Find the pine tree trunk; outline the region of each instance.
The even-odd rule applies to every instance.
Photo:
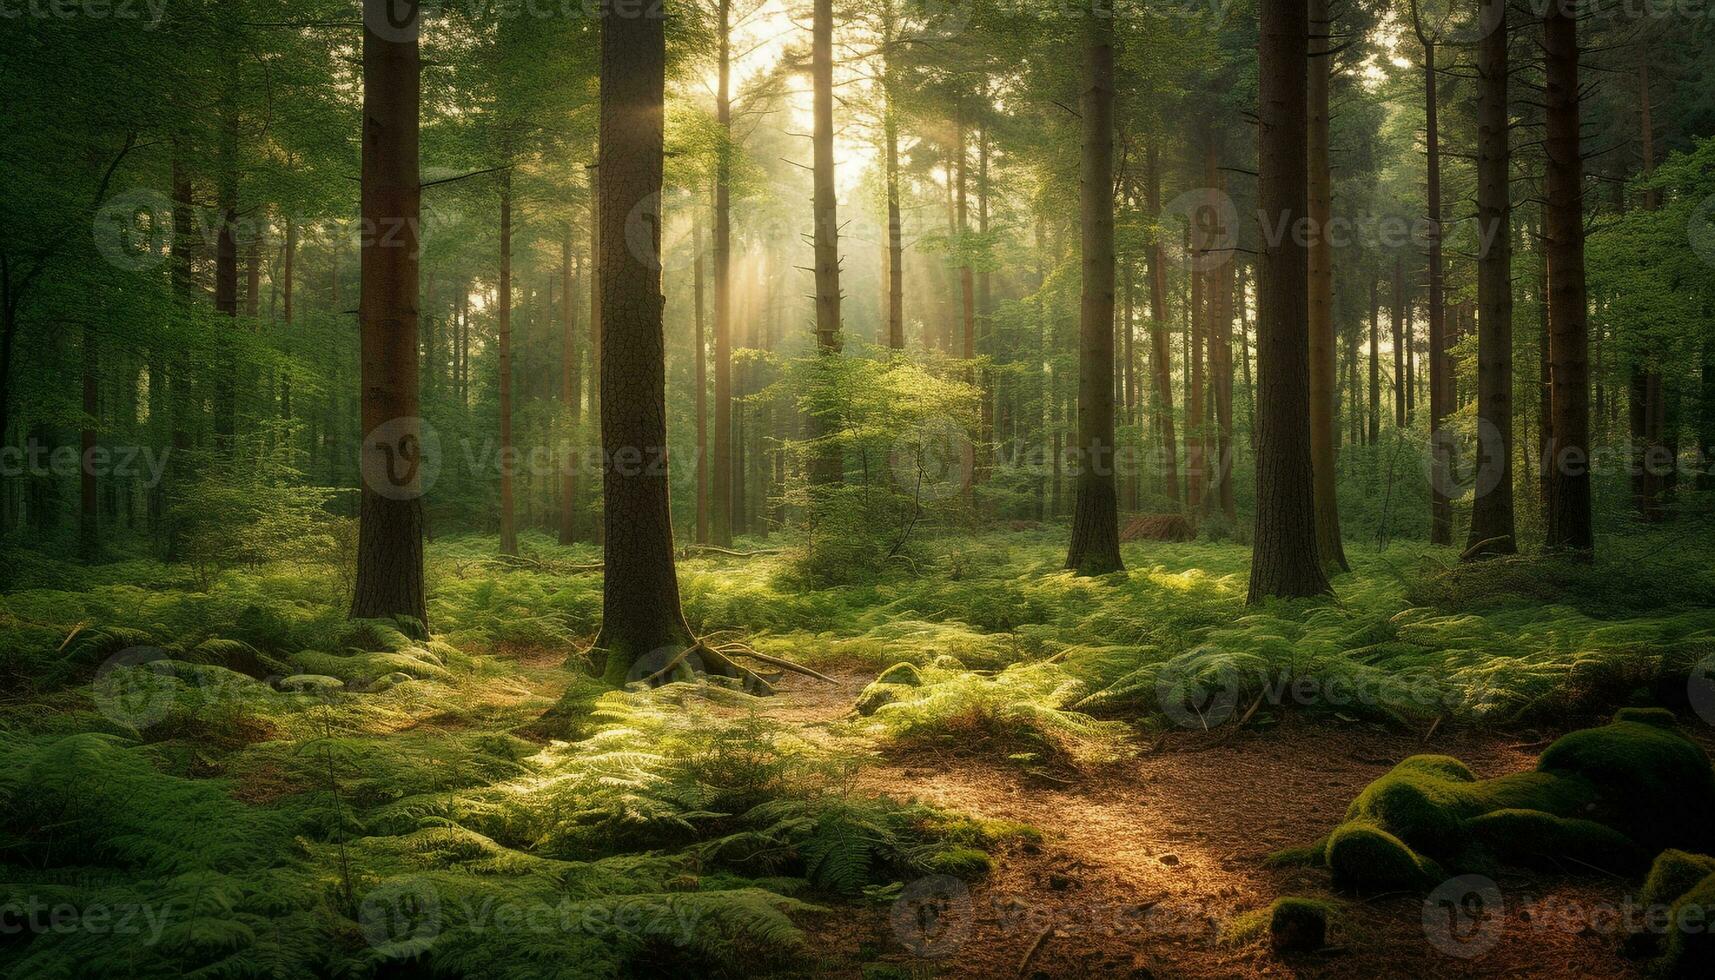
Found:
[[[692,641],[682,613],[674,565],[673,536],[666,457],[665,345],[659,256],[666,51],[663,14],[657,5],[607,5],[602,11],[599,196],[599,227],[602,325],[608,342],[601,346],[601,416],[605,536],[603,625],[596,645],[607,653],[603,676],[612,684],[625,683],[640,659],[664,649],[677,651]],[[641,213],[651,237],[651,255],[632,255],[626,233],[628,215]]]
[[[561,253],[561,288],[560,309],[562,322],[560,388],[561,407],[568,421],[568,434],[560,456],[560,471],[558,513],[558,536],[561,544],[571,544],[577,540],[577,456],[572,444],[579,415],[580,381],[578,369],[579,362],[576,347],[576,307],[574,292],[574,252],[572,223],[568,220],[562,232]]]
[[[239,259],[237,238],[239,166],[238,160],[239,120],[236,105],[238,78],[236,55],[234,53],[222,99],[219,148],[220,164],[217,205],[219,221],[216,248],[214,304],[217,314],[236,319],[238,313],[238,283]],[[218,340],[220,365],[215,373],[213,405],[215,442],[220,449],[230,449],[236,432],[236,338],[223,337]]]
[[[1479,94],[1478,123],[1478,276],[1479,332],[1477,471],[1467,555],[1516,553],[1513,497],[1512,232],[1511,228],[1508,76],[1507,0],[1481,0],[1480,20],[1489,32],[1480,42],[1478,56]]]
[[[1372,278],[1370,308],[1367,443],[1372,446],[1379,444],[1381,401],[1380,372],[1380,313],[1379,278]]]
[[[418,351],[419,228],[419,58],[415,7],[407,37],[381,37],[366,25],[384,23],[386,0],[366,0],[363,46],[362,214],[366,231],[361,244],[361,290],[359,316],[361,379],[361,419],[364,438],[357,569],[351,614],[355,619],[408,616],[427,626],[423,571],[422,460]]]
[[[824,358],[838,357],[841,349],[841,302],[836,191],[834,167],[832,0],[815,0],[812,51],[813,112],[814,116],[813,151],[815,322],[818,355]],[[811,463],[810,484],[822,487],[838,484],[843,481],[843,460],[837,448],[824,444],[837,432],[837,421],[818,411],[809,417],[809,435],[820,444]]]
[[[722,144],[718,149],[715,174],[712,253],[713,267],[714,374],[713,453],[711,462],[710,515],[709,540],[717,546],[731,547],[733,535],[733,421],[731,286],[730,257],[731,243],[730,216],[731,126],[730,71],[730,0],[717,0],[718,77],[716,99],[717,122],[722,131]]]
[[[1549,501],[1546,544],[1548,548],[1588,553],[1594,549],[1589,466],[1588,344],[1587,303],[1584,262],[1584,229],[1579,96],[1579,56],[1575,21],[1561,5],[1551,3],[1541,18],[1545,72],[1545,238],[1551,280],[1549,302],[1553,437],[1548,471]]]
[[[1178,449],[1175,429],[1171,353],[1167,330],[1168,314],[1166,307],[1166,260],[1162,242],[1158,233],[1149,253],[1149,271],[1151,283],[1151,319],[1150,330],[1152,367],[1162,436],[1162,452],[1163,480],[1169,497],[1177,507],[1181,499],[1178,468]],[[1147,154],[1148,179],[1147,202],[1151,219],[1160,219],[1160,170],[1159,151],[1156,141],[1151,141]]]
[[[497,317],[499,382],[498,388],[500,443],[500,552],[504,555],[516,555],[518,550],[514,494],[514,459],[512,407],[513,398],[512,355],[512,198],[510,169],[502,170],[500,182],[500,260],[498,284]]]
[[[1629,386],[1632,453],[1632,471],[1631,478],[1635,507],[1640,518],[1649,523],[1659,522],[1667,515],[1663,507],[1666,485],[1663,468],[1673,463],[1666,452],[1663,422],[1665,417],[1663,377],[1658,366],[1637,360],[1632,366]],[[1647,61],[1640,69],[1640,135],[1643,177],[1651,176],[1654,168],[1653,122]],[[1659,206],[1659,193],[1653,188],[1645,192],[1643,207],[1653,212]],[[1603,415],[1599,405],[1597,416]]]
[[[905,345],[903,309],[904,278],[902,228],[899,181],[898,138],[898,122],[892,100],[892,81],[891,70],[884,52],[883,79],[882,86],[886,105],[884,109],[885,171],[887,206],[887,344],[892,350],[901,351]]]
[[[702,224],[693,204],[692,231],[694,258],[693,272],[694,316],[693,357],[693,375],[696,445],[693,472],[695,488],[695,509],[694,540],[699,544],[708,544],[710,540],[710,505],[708,489],[708,438],[707,347],[705,316],[705,292]]]
[[[588,368],[589,382],[589,413],[592,420],[600,422],[603,384],[602,353],[604,342],[604,316],[602,294],[605,273],[601,270],[605,257],[603,253],[600,210],[601,184],[599,169],[601,151],[599,140],[596,149],[597,163],[590,171],[590,241],[589,245],[590,263],[589,276],[590,308]],[[592,524],[592,535],[595,543],[604,545],[606,537],[606,516],[598,516]]]
[[[1309,413],[1318,546],[1322,562],[1332,571],[1347,571],[1339,522],[1335,458],[1336,430],[1336,343],[1333,315],[1332,241],[1327,232],[1331,219],[1331,172],[1329,158],[1329,98],[1332,68],[1329,0],[1309,0],[1308,113],[1308,201],[1310,210],[1308,332],[1310,400]]]
[[[1445,427],[1445,419],[1451,408],[1447,394],[1449,382],[1446,357],[1441,185],[1438,122],[1438,84],[1435,43],[1424,40],[1424,87],[1427,153],[1426,198],[1430,232],[1428,256],[1428,375],[1432,464],[1431,479],[1431,544],[1452,544],[1451,504],[1448,491],[1452,477],[1450,436]]]
[[[1255,604],[1271,597],[1297,597],[1328,593],[1329,585],[1318,551],[1309,425],[1308,250],[1287,235],[1267,242],[1259,273],[1257,397],[1258,407],[1257,508],[1248,602]],[[1259,211],[1268,227],[1290,228],[1308,218],[1308,12],[1306,0],[1276,0],[1261,6],[1258,54],[1259,80]]]
[[[1113,150],[1114,80],[1113,13],[1096,0],[1086,15],[1083,89],[1082,93],[1081,218],[1082,292],[1080,316],[1080,356],[1076,495],[1071,541],[1066,567],[1081,575],[1098,575],[1124,570],[1120,554],[1115,476],[1114,363],[1113,335],[1115,279]]]

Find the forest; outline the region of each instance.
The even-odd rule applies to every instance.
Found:
[[[0,0],[0,977],[345,980],[684,977],[1707,977],[1715,973],[1715,6],[1677,0]]]

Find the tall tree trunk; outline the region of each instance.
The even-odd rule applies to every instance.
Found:
[[[821,358],[837,357],[841,349],[841,301],[837,209],[834,165],[832,0],[814,0],[812,67],[814,128],[813,137],[814,261],[817,351]],[[809,419],[809,432],[818,445],[809,473],[812,486],[831,486],[843,481],[842,453],[829,443],[837,430],[837,422],[824,412],[814,412]]]
[[[1372,277],[1370,310],[1367,443],[1372,446],[1379,444],[1381,402],[1380,369],[1380,296],[1379,292],[1380,280]]]
[[[713,265],[714,375],[713,456],[711,461],[710,520],[709,538],[715,546],[730,547],[733,536],[733,422],[731,284],[730,259],[731,243],[730,218],[731,129],[730,66],[730,0],[719,0],[717,7],[717,42],[719,55],[716,105],[717,122],[723,132],[716,160],[712,253]]]
[[[1405,310],[1405,300],[1402,257],[1396,254],[1393,275],[1392,326],[1393,356],[1393,385],[1396,427],[1403,430],[1408,421],[1407,339],[1404,326]]]
[[[498,338],[497,348],[499,373],[498,401],[500,440],[500,552],[504,555],[516,555],[518,550],[515,512],[514,487],[512,340],[512,176],[510,168],[501,171],[499,208],[500,212],[498,298],[497,302]]]
[[[1308,112],[1307,147],[1309,224],[1308,335],[1310,400],[1309,413],[1318,549],[1322,562],[1332,571],[1348,571],[1339,524],[1336,467],[1336,342],[1333,315],[1332,241],[1328,233],[1331,220],[1331,171],[1329,157],[1329,102],[1332,70],[1330,0],[1309,0]]]
[[[1480,42],[1478,56],[1479,94],[1478,127],[1479,321],[1477,470],[1467,555],[1516,553],[1513,497],[1512,232],[1511,227],[1509,138],[1507,0],[1480,0],[1479,18],[1488,32]]]
[[[1177,507],[1180,500],[1177,439],[1175,430],[1171,354],[1167,329],[1165,252],[1158,229],[1149,253],[1149,271],[1151,283],[1151,317],[1150,332],[1152,368],[1161,429],[1163,480],[1169,497]],[[1160,215],[1160,163],[1157,142],[1152,140],[1147,151],[1148,182],[1147,189],[1147,203],[1152,220],[1158,220]]]
[[[1248,602],[1255,604],[1271,597],[1311,596],[1329,592],[1329,583],[1317,547],[1316,515],[1309,428],[1308,253],[1289,235],[1268,242],[1260,264],[1257,336],[1258,432],[1256,518]],[[1276,0],[1261,6],[1258,54],[1259,87],[1259,209],[1269,227],[1291,228],[1308,217],[1308,12],[1306,0]]]
[[[995,434],[996,385],[994,375],[985,365],[979,372],[978,385],[982,400],[979,412],[979,431],[975,478],[980,483],[992,467],[992,457]],[[977,351],[993,360],[997,355],[993,335],[991,275],[985,265],[976,274]],[[978,231],[986,244],[990,221],[990,147],[986,123],[978,123],[978,156],[977,191]],[[985,112],[988,103],[985,91]]]
[[[590,190],[589,202],[590,234],[589,253],[590,257],[589,282],[590,302],[589,345],[589,411],[591,419],[600,424],[603,387],[604,305],[602,293],[605,274],[601,265],[606,259],[602,245],[602,220],[600,214],[601,187],[600,166],[601,151],[599,140],[596,149],[597,163],[589,170]],[[593,521],[592,533],[595,543],[606,544],[606,520],[604,515]]]
[[[361,241],[361,290],[359,314],[363,444],[357,570],[351,615],[356,618],[408,616],[427,626],[423,568],[423,453],[419,399],[418,323],[420,183],[419,168],[419,92],[418,13],[412,6],[403,37],[387,0],[365,0],[363,67],[362,215],[366,232]],[[374,27],[386,23],[394,29],[384,39]]]
[[[1235,271],[1232,256],[1227,255],[1215,271],[1215,314],[1212,318],[1211,344],[1215,355],[1212,359],[1214,413],[1217,425],[1216,477],[1218,486],[1218,501],[1224,518],[1230,523],[1236,520],[1236,507],[1232,483],[1235,455],[1233,436],[1233,376],[1232,317]],[[1216,189],[1225,194],[1225,176],[1217,172]]]
[[[1663,508],[1665,484],[1663,467],[1674,462],[1667,456],[1662,422],[1665,418],[1663,378],[1659,366],[1648,363],[1645,355],[1635,355],[1630,369],[1629,400],[1630,435],[1632,447],[1631,480],[1635,507],[1640,518],[1652,523],[1662,520],[1666,513]],[[1647,59],[1640,69],[1640,134],[1643,176],[1649,177],[1654,171],[1653,122]],[[1659,206],[1659,192],[1653,188],[1645,191],[1643,207],[1653,212]],[[1603,414],[1598,406],[1598,419]]]
[[[903,350],[905,344],[903,309],[904,275],[899,179],[898,140],[898,121],[893,102],[893,80],[889,54],[884,51],[882,89],[885,102],[884,110],[885,174],[887,206],[887,345],[894,351]]]
[[[1548,548],[1590,553],[1594,548],[1589,467],[1588,339],[1579,93],[1579,54],[1574,17],[1560,4],[1550,4],[1542,16],[1543,48],[1545,63],[1545,234],[1551,282],[1549,302],[1553,437],[1549,472],[1549,502],[1546,543]]]
[[[1203,490],[1207,481],[1205,431],[1205,384],[1203,346],[1205,297],[1204,292],[1205,275],[1199,258],[1194,260],[1188,271],[1189,299],[1186,308],[1186,427],[1187,509],[1194,521],[1202,512]],[[1200,256],[1199,249],[1205,245],[1197,240],[1198,230],[1189,230],[1188,235],[1188,251],[1195,256]]]
[[[1715,342],[1705,341],[1701,369],[1700,417],[1698,435],[1700,462],[1695,488],[1700,491],[1715,490]]]
[[[292,392],[293,368],[290,362],[293,344],[293,328],[295,312],[294,296],[295,292],[295,267],[299,230],[294,220],[288,216],[285,220],[285,241],[283,258],[282,293],[282,316],[284,331],[282,343],[287,359],[281,370],[280,399],[280,412],[283,420],[290,421],[292,417]]]
[[[576,542],[578,532],[577,509],[578,488],[577,483],[578,455],[574,447],[579,416],[580,385],[578,352],[576,346],[576,305],[574,291],[575,266],[572,223],[568,219],[563,229],[561,247],[561,271],[562,277],[560,307],[562,323],[560,389],[561,406],[568,423],[566,443],[560,456],[558,534],[561,545]]]
[[[238,284],[239,262],[237,235],[239,179],[238,162],[239,121],[236,103],[238,82],[237,57],[234,52],[222,98],[219,145],[220,167],[217,204],[219,225],[217,234],[214,302],[217,314],[236,319],[238,313]],[[230,449],[236,432],[236,337],[224,336],[218,340],[220,365],[215,374],[213,406],[215,443],[222,449]]]
[[[1452,513],[1448,491],[1452,477],[1450,436],[1444,425],[1449,409],[1446,349],[1439,136],[1438,129],[1438,82],[1436,64],[1436,43],[1428,39],[1419,27],[1418,35],[1424,50],[1424,89],[1427,151],[1426,202],[1430,231],[1428,255],[1428,369],[1431,455],[1431,544],[1452,544]]]
[[[694,408],[696,437],[696,448],[693,470],[695,489],[695,541],[699,544],[708,544],[710,540],[710,505],[708,489],[708,438],[707,347],[705,326],[705,292],[702,224],[693,205],[692,232],[694,256],[693,277],[694,311],[693,361]]]
[[[1113,336],[1115,271],[1113,154],[1115,85],[1112,10],[1095,0],[1085,18],[1083,91],[1082,95],[1081,218],[1082,294],[1081,298],[1076,496],[1071,540],[1066,567],[1081,575],[1098,575],[1123,570],[1119,541],[1115,475],[1114,362]]]
[[[596,646],[606,652],[605,678],[616,685],[632,678],[634,666],[653,664],[652,652],[682,650],[692,639],[682,613],[675,570],[666,453],[665,349],[659,256],[666,51],[663,13],[658,5],[606,5],[602,10],[599,197],[601,301],[603,328],[610,342],[602,345],[600,418],[602,432],[605,539],[603,624]],[[642,213],[650,238],[651,253],[645,261],[630,253],[626,232],[628,215]]]

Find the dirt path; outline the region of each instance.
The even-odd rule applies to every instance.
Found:
[[[1027,823],[1041,832],[1042,842],[1019,842],[998,856],[995,873],[968,888],[946,879],[907,883],[908,898],[894,905],[841,913],[815,925],[818,947],[844,961],[843,974],[861,975],[855,964],[879,960],[915,975],[1076,977],[1377,976],[1629,976],[1638,970],[1619,954],[1622,932],[1599,910],[1620,908],[1627,887],[1616,881],[1521,875],[1500,880],[1506,914],[1473,933],[1453,933],[1419,895],[1346,901],[1328,891],[1325,871],[1264,868],[1263,858],[1281,848],[1315,841],[1339,821],[1350,798],[1403,757],[1422,752],[1453,753],[1485,776],[1530,768],[1540,747],[1516,736],[1441,735],[1431,742],[1361,724],[1334,725],[1288,721],[1218,742],[1203,734],[1174,737],[1150,754],[1062,784],[1028,775],[1002,760],[976,753],[890,758],[867,771],[865,787],[980,816]],[[1261,940],[1240,944],[1221,941],[1227,922],[1286,894],[1340,901],[1330,948],[1319,953],[1279,957]],[[814,728],[843,716],[865,678],[841,676],[839,687],[788,678],[769,713]],[[918,916],[924,907],[942,911],[926,920]]]

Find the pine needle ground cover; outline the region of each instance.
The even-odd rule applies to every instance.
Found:
[[[734,631],[763,651],[813,665],[850,687],[826,724],[804,724],[764,700],[709,684],[614,692],[585,677],[579,653],[595,632],[600,606],[599,552],[526,534],[521,558],[496,560],[489,538],[450,538],[431,547],[431,634],[413,622],[344,620],[338,574],[282,561],[205,580],[147,561],[80,567],[36,556],[14,565],[14,589],[1,598],[0,851],[7,922],[26,926],[0,944],[0,968],[15,976],[463,976],[550,977],[855,971],[883,949],[839,950],[816,940],[833,909],[888,910],[910,883],[943,875],[979,883],[1030,829],[913,801],[909,784],[877,793],[872,766],[895,776],[913,759],[966,757],[1055,784],[1107,775],[1172,735],[1214,740],[1302,719],[1412,733],[1597,724],[1624,705],[1664,705],[1697,725],[1696,673],[1715,651],[1711,572],[1640,537],[1587,568],[1521,560],[1458,568],[1449,553],[1405,546],[1358,553],[1331,601],[1244,607],[1245,547],[1213,543],[1128,543],[1126,574],[1084,580],[1059,572],[1059,541],[1023,532],[932,543],[915,568],[808,587],[799,545],[752,557],[687,557],[681,567],[688,617],[699,636]],[[1662,872],[1655,888],[1677,901],[1708,883]],[[1654,563],[1649,586],[1618,569]]]

